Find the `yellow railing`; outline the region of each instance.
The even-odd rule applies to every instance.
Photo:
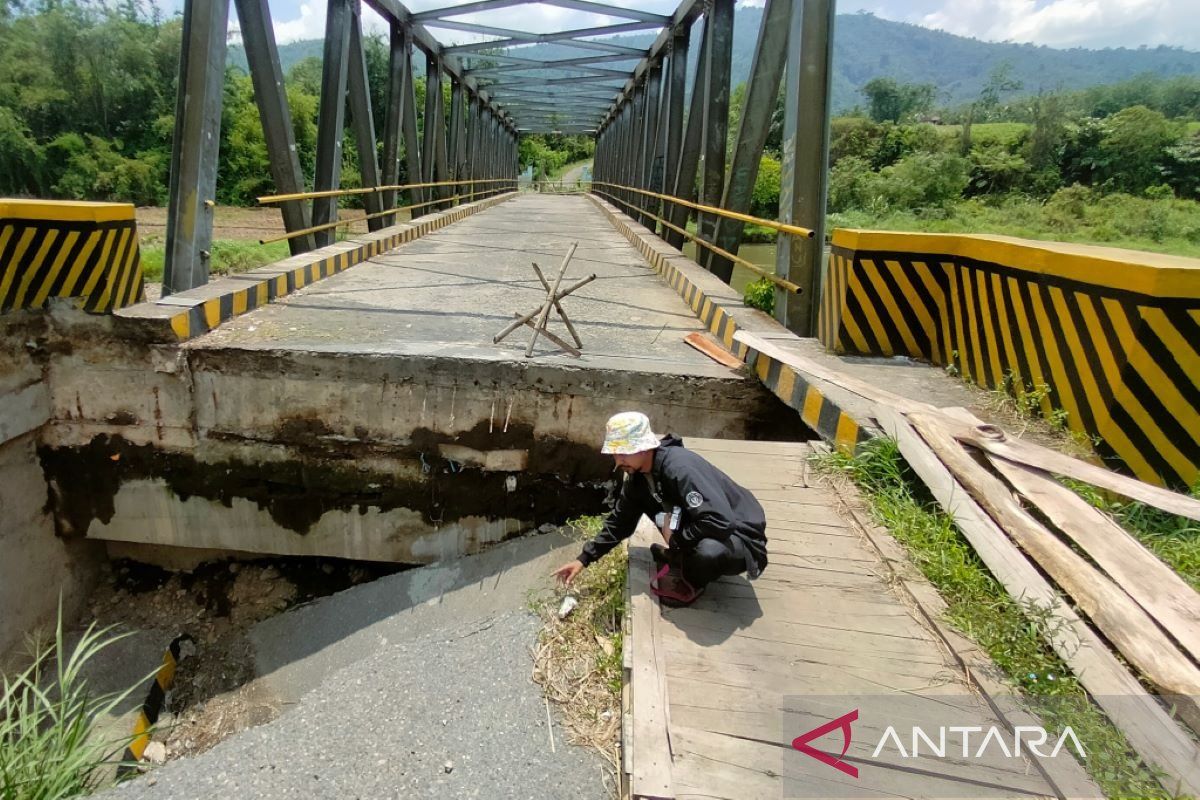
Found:
[[[268,204],[300,200],[361,195],[390,191],[398,191],[416,188],[503,183],[514,183],[516,179],[508,178],[500,179],[472,179],[391,185],[335,190],[316,191],[264,196],[257,198],[258,204]]]
[[[593,186],[599,185],[625,191],[629,191],[686,207],[700,212],[743,222],[754,224],[788,234],[805,238],[813,238],[814,230],[731,211],[717,207],[703,205],[670,195],[663,194],[628,186],[604,182],[590,181]]]
[[[466,194],[456,194],[448,197],[438,198],[420,203],[392,207],[386,210],[350,219],[339,220],[294,231],[278,236],[259,240],[260,245],[293,239],[298,237],[355,223],[392,215],[402,211],[412,210],[445,203],[454,203],[465,198],[469,202],[482,192],[475,191],[478,184],[513,183],[512,179],[499,179],[466,180],[431,182],[299,193],[265,196],[256,199],[261,204],[268,204],[310,199],[360,195],[388,191],[398,191],[414,188],[471,185],[471,191]]]
[[[609,199],[633,210],[633,212],[650,218],[681,235],[690,241],[754,273],[787,291],[798,294],[802,292],[802,287],[776,275],[747,260],[728,251],[660,217],[620,199],[608,192],[593,189],[593,193],[603,195]],[[616,185],[593,182],[593,185]],[[719,209],[715,209],[726,214],[735,214]],[[671,198],[666,195],[657,195],[661,198]],[[699,206],[706,211],[709,207]],[[759,218],[748,217],[754,221]],[[773,223],[779,226],[783,223]]]

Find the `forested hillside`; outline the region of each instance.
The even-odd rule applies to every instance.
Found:
[[[1026,44],[991,43],[862,14],[840,14],[836,21],[833,89],[835,111],[844,112],[864,103],[860,88],[874,77],[890,77],[902,82],[934,84],[938,90],[938,103],[952,106],[972,101],[984,87],[992,71],[1001,64],[1011,64],[1013,77],[1022,83],[1026,92],[1069,90],[1127,80],[1143,73],[1157,76],[1200,75],[1200,52],[1165,47],[1092,50],[1079,48],[1064,50]],[[734,86],[748,78],[763,9],[741,5],[736,10],[732,73]],[[319,39],[281,45],[280,55],[285,71],[298,61],[322,54]],[[540,45],[523,50],[531,58],[567,58],[579,55],[578,51],[556,45]],[[611,39],[631,46],[648,47],[656,34],[639,34]],[[245,68],[245,57],[239,46],[230,49],[230,62]],[[423,57],[413,61],[423,70]]]

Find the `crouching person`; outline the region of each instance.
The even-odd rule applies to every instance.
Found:
[[[578,558],[560,567],[552,575],[568,585],[586,566],[599,559],[632,534],[643,514],[655,520],[666,544],[652,544],[652,555],[659,569],[669,564],[682,578],[658,582],[663,603],[686,606],[698,598],[708,584],[720,576],[744,573],[755,579],[767,566],[764,510],[753,495],[699,455],[686,449],[678,436],[655,436],[645,414],[625,411],[608,420],[602,452],[613,455],[617,466],[625,475],[616,502],[600,533],[585,545]]]

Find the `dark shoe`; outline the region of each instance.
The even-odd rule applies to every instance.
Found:
[[[650,551],[655,564],[659,568],[668,564],[673,567],[680,567],[679,551],[673,550],[659,543],[654,543],[650,545]]]

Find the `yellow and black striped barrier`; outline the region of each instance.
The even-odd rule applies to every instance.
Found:
[[[129,204],[0,199],[0,314],[22,309],[42,308],[50,297],[76,297],[81,299],[83,308],[91,313],[106,313],[142,301],[144,288],[133,205]]]
[[[194,644],[192,637],[187,634],[181,634],[171,641],[163,656],[163,662],[155,674],[148,690],[146,698],[138,712],[131,738],[125,752],[122,765],[118,770],[121,775],[134,770],[134,764],[141,759],[151,739],[151,732],[165,707],[166,693],[172,688],[179,663],[186,657],[182,650],[184,643]]]
[[[1093,438],[1103,458],[1122,463],[1141,479],[1177,486],[1191,486],[1200,478],[1200,260],[1118,249],[1022,240],[1007,237],[838,230],[834,233],[819,321],[820,341],[835,352],[871,355],[906,355],[951,368],[983,388],[1001,388],[1025,395],[1048,415],[1060,408],[1070,429]]]

